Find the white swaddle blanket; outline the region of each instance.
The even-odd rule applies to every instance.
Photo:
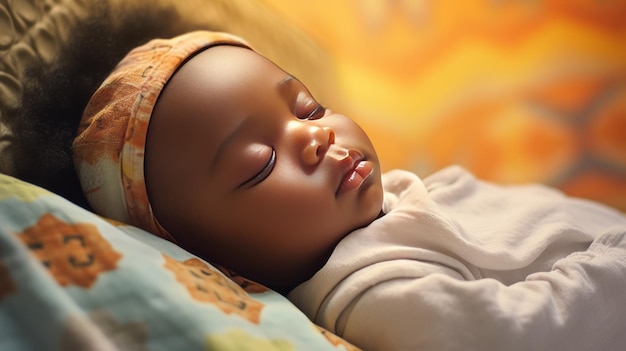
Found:
[[[460,167],[450,167],[422,180],[407,171],[392,171],[383,176],[385,215],[368,226],[351,233],[340,242],[325,266],[308,281],[295,288],[288,297],[315,322],[367,350],[626,350],[626,216],[602,205],[567,197],[554,190],[538,185],[503,187],[479,181]]]

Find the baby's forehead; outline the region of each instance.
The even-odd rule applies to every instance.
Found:
[[[200,52],[183,64],[171,78],[165,87],[162,96],[172,94],[172,90],[178,90],[182,93],[190,95],[185,99],[185,103],[192,103],[190,98],[196,98],[195,103],[204,105],[214,103],[226,108],[230,103],[245,103],[245,101],[237,101],[241,98],[253,99],[259,90],[272,89],[282,81],[291,76],[271,61],[254,51],[244,47],[229,45],[222,45],[209,48]]]
[[[182,65],[166,84],[158,100],[152,113],[150,130],[156,129],[155,124],[172,124],[167,128],[170,134],[185,128],[190,133],[195,133],[194,128],[214,131],[232,123],[239,118],[250,114],[252,108],[263,107],[258,102],[261,91],[275,90],[278,83],[290,76],[272,62],[248,48],[232,45],[221,45],[211,47],[199,52]]]
[[[191,57],[179,67],[174,76],[178,76],[182,73],[194,75],[203,74],[208,75],[212,75],[216,78],[243,78],[251,76],[258,76],[262,71],[272,70],[286,74],[281,68],[264,56],[246,47],[234,45],[216,45],[201,51]]]

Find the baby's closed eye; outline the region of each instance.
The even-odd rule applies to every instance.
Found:
[[[272,146],[269,156],[265,156],[265,162],[259,170],[251,177],[246,180],[237,187],[239,188],[244,187],[249,188],[254,186],[260,183],[268,177],[271,173],[274,167],[276,160],[276,151]],[[258,169],[257,162],[253,162],[255,167]]]

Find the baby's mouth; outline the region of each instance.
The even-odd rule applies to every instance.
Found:
[[[337,190],[337,195],[347,191],[359,188],[372,173],[373,171],[373,163],[365,159],[363,155],[358,150],[349,150],[345,158],[340,161],[340,165],[343,171],[343,176]]]

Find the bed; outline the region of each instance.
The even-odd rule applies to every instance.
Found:
[[[282,0],[202,0],[192,1],[158,0],[149,5],[179,12],[185,21],[205,24],[246,37],[255,48],[306,82],[320,100],[360,122],[371,135],[386,169],[405,168],[424,176],[451,163],[462,164],[482,178],[504,183],[539,182],[551,185],[571,194],[593,199],[626,211],[626,29],[626,4],[615,2],[487,2],[458,9],[458,2],[366,1],[358,2],[321,1],[311,8],[308,3]],[[171,243],[129,225],[102,218],[37,185],[18,179],[10,153],[4,151],[12,131],[3,121],[7,112],[19,104],[25,70],[31,61],[51,61],[77,24],[97,8],[91,0],[10,0],[0,2],[0,236],[0,350],[122,349],[179,350],[357,350],[352,344],[315,325],[281,295],[250,280],[214,266]],[[113,8],[125,9],[129,2],[108,0]]]

